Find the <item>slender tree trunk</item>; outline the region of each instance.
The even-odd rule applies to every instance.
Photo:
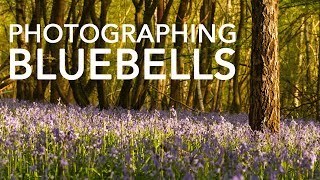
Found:
[[[131,80],[124,80],[120,93],[118,103],[119,106],[125,108],[132,108],[132,93],[131,89],[133,85],[133,80],[129,79]],[[135,22],[137,34],[140,32],[143,24],[143,9],[144,1],[142,0],[132,0],[135,7]],[[142,47],[142,42],[136,44],[135,50],[138,54],[138,56],[141,55]],[[128,74],[130,74],[133,72],[133,68],[130,67]],[[139,76],[142,76],[144,71],[143,70],[139,72]],[[138,59],[137,64],[141,65]],[[137,82],[139,79],[139,77],[136,78],[138,79]]]
[[[131,92],[133,94],[130,94],[130,90],[134,80],[125,80],[120,93],[119,103],[120,106],[127,108],[140,109],[144,104],[145,99],[146,99],[150,81],[144,79],[144,60],[143,62],[144,54],[144,49],[152,47],[152,43],[149,39],[145,39],[140,42],[136,44],[135,50],[138,55],[137,65],[139,66],[140,72],[138,76],[135,81],[134,87]],[[132,0],[134,4],[136,10],[135,15],[135,21],[137,34],[140,34],[143,25],[147,23],[150,28],[154,27],[153,16],[154,18],[155,11],[158,5],[159,0]],[[129,73],[133,72],[133,68],[130,68]],[[152,29],[151,32],[155,32]]]
[[[201,62],[200,67],[200,72],[204,74],[211,74],[212,72],[212,64],[214,48],[213,43],[212,44],[208,38],[207,39],[204,33],[202,33],[203,41],[201,44],[201,51],[200,58]],[[212,29],[212,24],[214,24],[214,20],[216,5],[216,1],[208,0],[204,0],[201,7],[200,12],[200,21],[206,28],[210,33]],[[201,110],[200,99],[199,98],[203,99],[204,106],[209,100],[209,92],[211,91],[211,87],[213,82],[213,80],[204,80],[202,81],[201,82],[201,93],[203,97],[198,97],[199,93],[195,94],[198,99],[195,105],[196,107],[200,107]]]
[[[87,95],[85,91],[85,87],[83,85],[80,80],[75,80],[73,81],[69,81],[70,85],[72,89],[73,95],[77,104],[81,106],[85,106],[89,104],[90,103]],[[81,47],[82,42],[78,40],[80,33],[80,28],[76,28],[73,38],[74,40],[72,44],[72,48],[71,50],[72,54],[71,61],[72,62],[71,73],[74,74],[77,72],[78,62],[78,51],[79,47]],[[87,0],[83,2],[83,8],[81,18],[79,23],[79,27],[80,27],[87,23],[90,19],[90,11],[92,10],[91,6],[94,5],[95,0]]]
[[[239,88],[240,90],[239,83],[239,66],[241,58],[241,50],[242,40],[244,25],[246,4],[246,0],[240,0],[240,20],[238,28],[237,39],[237,44],[236,42],[234,61],[235,71],[235,75],[233,79],[233,98],[231,108],[231,112],[236,113],[240,113],[241,109],[240,100],[240,93]]]
[[[212,55],[211,43],[208,38],[207,39],[204,33],[202,33],[202,38],[200,58],[201,63],[200,64],[200,73],[204,74],[208,72],[209,67],[211,66],[212,62],[211,53]],[[212,26],[212,4],[211,6],[212,2],[211,0],[203,0],[203,2],[202,6],[200,10],[200,21],[206,28],[209,32],[211,32]],[[207,85],[206,81],[201,81],[202,87],[202,93],[204,93]]]
[[[138,43],[136,44],[135,51],[137,52],[138,56],[137,64],[138,64],[140,70],[139,74],[136,79],[132,91],[131,103],[130,107],[135,109],[139,109],[140,107],[139,106],[143,103],[139,100],[141,100],[142,93],[144,90],[144,66],[143,57],[144,50],[146,47],[150,48],[151,46],[149,40],[145,39]],[[146,22],[144,20],[146,15],[143,10],[143,4],[141,5],[135,5],[136,8],[135,21],[137,32],[138,35],[141,31],[143,24],[148,24],[150,28],[150,21]],[[149,11],[146,7],[145,9],[145,13]],[[154,13],[149,14],[152,16],[153,14]]]
[[[304,97],[302,93],[304,92],[304,84],[302,80],[302,83],[299,75],[298,78],[295,78],[295,87],[291,87],[293,88],[294,99],[293,97],[293,104],[295,108],[299,107],[304,101]],[[304,52],[302,46],[303,48],[304,42],[304,33],[302,30],[301,33],[298,35],[300,36],[299,41],[299,56],[297,60],[298,61],[297,65],[297,69],[299,74],[304,74],[304,68],[302,67],[304,56],[303,57]],[[305,19],[303,16],[302,21],[302,27],[300,28],[304,29],[304,23]],[[300,88],[302,92],[298,92]],[[297,110],[297,111],[301,111],[302,114],[302,112],[301,110]]]
[[[251,73],[250,88],[251,86],[250,95],[250,102],[249,123],[253,131],[254,130],[262,130],[263,125],[273,132],[278,132],[280,129],[280,107],[279,84],[279,73],[278,46],[278,0],[252,0],[252,24],[253,22],[252,31],[252,45],[251,68],[250,75]]]
[[[206,105],[209,101],[209,96],[212,91],[212,87],[214,83],[214,80],[206,80],[208,81],[203,81],[204,86],[202,88],[204,105]],[[215,46],[215,44],[213,43],[209,43],[208,46],[209,46],[208,51],[209,63],[207,69],[205,73],[210,74],[212,74],[213,67],[212,64],[212,57],[214,52]],[[208,20],[208,25],[206,26],[210,26],[215,23],[214,22],[216,9],[216,5],[217,1],[216,0],[212,0],[214,1],[209,2],[208,6],[211,6],[210,10],[211,10],[209,19]],[[209,29],[211,29],[210,27]]]
[[[169,12],[173,4],[173,0],[170,0],[165,6],[165,2],[164,0],[160,0],[159,3],[157,11],[157,19],[158,23],[163,24],[167,24],[168,19],[169,15]],[[156,104],[155,102],[156,109],[162,109],[162,103],[165,91],[166,81],[167,80],[158,80],[157,83],[157,91]],[[165,46],[167,36],[161,36],[161,40],[160,43],[156,43],[155,46],[155,48],[164,48]],[[166,68],[166,66],[161,66],[163,67],[159,67],[157,71],[158,74],[165,74]],[[154,55],[155,58],[160,60],[165,58],[165,55]]]
[[[34,98],[38,100],[43,100],[45,99],[43,87],[42,85],[43,85],[42,81],[36,81],[36,87],[34,92]],[[35,9],[34,14],[35,24],[40,24],[42,15],[41,8],[41,1],[39,0],[35,0]],[[40,43],[37,43],[37,49],[42,48],[42,38],[39,40],[41,40]],[[36,64],[35,66],[37,66]]]
[[[311,64],[310,59],[311,61],[310,54],[310,39],[309,32],[310,34],[309,27],[308,18],[307,16],[304,22],[304,32],[305,44],[306,50],[305,48],[306,66],[307,66],[306,69],[307,70],[306,73],[306,86],[310,84],[311,80]],[[308,89],[308,87],[305,88]]]
[[[37,87],[37,91],[34,92],[37,93],[37,98],[40,100],[47,100],[46,93],[46,91],[49,86],[50,80],[40,80],[42,81],[38,81]],[[40,14],[38,15],[41,15],[39,21],[40,22],[42,18],[45,25],[47,25],[49,24],[47,16],[47,10],[46,12],[47,6],[47,1],[45,0],[39,0],[39,5],[36,5],[36,8],[39,8]],[[51,74],[52,72],[51,62],[48,62],[52,60],[49,60],[49,47],[48,42],[45,46],[44,51],[44,59],[48,59],[46,60],[44,60],[44,70],[43,68],[44,74]],[[42,43],[40,44],[38,44],[38,48],[42,48]],[[44,7],[46,8],[41,8]],[[40,7],[37,7],[38,6]]]
[[[194,107],[193,104],[194,106],[194,101],[196,86],[196,80],[192,77],[194,76],[191,76],[191,80],[190,82],[188,94],[187,98],[186,105],[190,107]]]
[[[51,81],[51,92],[50,101],[54,103],[57,103],[60,96],[64,99],[64,94],[60,94],[66,91],[66,88],[68,81],[64,79],[63,78],[59,71],[59,59],[60,59],[59,55],[59,51],[63,46],[63,41],[59,42],[54,44],[49,44],[51,55],[54,58],[51,65],[52,67],[52,73],[57,75],[57,79]],[[66,6],[66,0],[56,0],[53,2],[51,18],[50,22],[53,23],[57,24],[61,27],[63,27],[64,23],[64,18]],[[49,35],[51,39],[56,39],[58,36],[58,31],[53,30],[49,30]]]
[[[26,19],[25,8],[26,10],[25,4],[25,0],[16,0],[16,20],[17,24],[20,24],[23,28],[26,23]],[[20,99],[26,99],[27,97],[26,93],[27,89],[27,84],[25,80],[21,80],[17,81],[17,98]],[[18,35],[17,40],[18,48],[21,48],[26,49],[25,38],[24,40],[25,36],[24,33],[20,33],[22,34]],[[25,58],[21,55],[18,56],[18,57],[20,61],[24,59]]]
[[[318,24],[319,31],[318,32],[318,74],[317,89],[317,101],[316,105],[317,117],[316,116],[317,121],[319,121],[320,123],[320,24]],[[320,20],[320,13],[318,17],[319,17]]]
[[[227,84],[228,88],[227,103],[226,109],[230,110],[232,105],[233,98],[232,93],[233,95],[233,86],[234,80],[231,80],[227,82],[228,86]]]
[[[30,77],[28,79],[24,80],[23,80],[25,84],[25,99],[32,100],[33,100],[36,94],[33,92],[37,92],[35,90],[35,84],[37,83],[36,78],[36,70],[35,66],[37,65],[33,65],[36,60],[37,56],[36,57],[37,47],[41,47],[41,43],[37,44],[37,40],[35,35],[29,35],[29,41],[27,45],[26,45],[30,53],[31,59],[29,63],[32,65],[32,73]],[[30,28],[30,31],[36,31],[37,27],[37,23],[38,25],[40,22],[40,15],[38,5],[39,7],[39,1],[35,1],[35,4],[32,12],[32,16],[29,28]]]
[[[221,107],[222,109],[221,105],[222,106],[223,89],[224,85],[224,81],[220,80],[217,80],[217,84],[215,97],[215,102],[214,111],[216,112],[220,112],[222,111]],[[221,69],[223,68],[218,68]]]
[[[171,80],[170,102],[170,106],[179,107],[182,100],[182,81],[178,80]],[[178,13],[176,19],[176,27],[177,31],[183,31],[184,29],[184,23],[186,23],[186,20],[188,11],[189,1],[191,0],[181,0],[179,7]],[[177,35],[177,40],[175,44],[174,42],[174,48],[177,49],[177,70],[178,74],[182,74],[183,72],[183,59],[181,56],[183,53],[184,42],[183,39],[183,35]]]
[[[145,39],[142,43],[138,43],[136,47],[136,51],[137,51],[139,56],[138,61],[139,68],[142,70],[139,74],[136,81],[133,91],[132,102],[132,107],[135,109],[141,109],[141,108],[144,104],[145,100],[147,96],[147,92],[149,91],[149,85],[151,81],[149,80],[145,80],[144,77],[144,62],[142,58],[143,56],[144,58],[144,49],[149,48],[153,46],[150,40],[149,39]],[[141,26],[144,24],[148,24],[150,28],[151,32],[154,36],[154,32],[155,22],[153,17],[154,17],[156,9],[158,6],[159,0],[145,0],[145,10],[143,16],[143,23],[138,25]],[[137,32],[140,32],[140,28],[139,31]]]
[[[100,109],[103,109],[109,107],[109,105],[106,95],[107,97],[106,81],[104,80],[98,80],[97,82],[97,86],[99,105]],[[99,27],[100,31],[101,31],[103,27],[106,23],[108,21],[106,21],[108,10],[110,6],[111,2],[111,0],[101,0],[101,9],[99,21],[94,23]],[[98,48],[104,48],[106,47],[106,43],[103,40],[101,36],[99,36],[99,38],[95,45],[97,49]],[[104,61],[104,55],[98,55],[97,57],[97,61]],[[97,73],[102,75],[103,71],[102,67],[97,67]],[[91,10],[92,18],[95,19],[94,6],[92,6],[93,9]]]
[[[197,90],[197,94],[199,101],[199,105],[201,112],[204,112],[205,110],[203,101],[201,88],[201,84],[200,80],[196,80],[197,82],[196,86]]]
[[[215,102],[214,111],[219,112],[223,111],[222,110],[223,93],[224,85],[225,81],[217,79],[216,90],[215,98]],[[229,14],[232,7],[232,2],[231,0],[227,0],[225,16],[224,21],[225,23],[229,23],[230,18],[230,14]],[[219,66],[218,69],[219,72],[223,74],[225,73],[225,68],[221,66]],[[222,42],[222,47],[225,47],[226,45],[226,43]],[[226,59],[226,55],[224,54],[222,59]],[[226,35],[226,32],[225,33]]]
[[[43,20],[45,25],[48,25],[47,10],[47,0],[40,0],[40,4],[42,8],[42,12]]]

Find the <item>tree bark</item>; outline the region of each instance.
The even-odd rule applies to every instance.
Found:
[[[231,106],[231,112],[236,113],[240,113],[241,109],[240,100],[240,95],[239,88],[240,90],[239,83],[239,68],[241,57],[241,49],[243,33],[244,25],[246,4],[245,0],[240,0],[240,20],[238,28],[237,36],[237,40],[238,42],[236,43],[234,61],[235,71],[235,75],[233,79],[233,98]]]
[[[157,23],[163,24],[167,24],[168,19],[170,10],[173,4],[173,0],[169,0],[169,1],[166,5],[164,0],[160,0],[157,9]],[[162,103],[165,91],[166,80],[158,80],[156,83],[157,88],[156,99],[156,103],[152,103],[152,109],[154,105],[155,107],[155,109],[162,109]],[[160,43],[156,43],[155,46],[155,48],[164,48],[166,43],[167,36],[165,35],[166,36],[161,36],[161,38]],[[166,67],[165,66],[159,67],[157,69],[157,74],[165,74]],[[155,55],[151,58],[157,60],[163,60],[165,57],[164,53],[163,55]]]
[[[278,45],[278,0],[252,0],[252,41],[251,69],[250,72],[251,77],[250,82],[250,102],[249,123],[252,130],[263,130],[263,126],[264,126],[273,132],[278,132],[280,129],[280,113],[279,80],[279,74]]]
[[[182,102],[182,86],[181,88],[182,81],[178,80],[171,80],[170,102],[170,106],[179,107],[181,104],[178,102]],[[189,1],[191,0],[181,0],[179,7],[178,13],[176,19],[176,30],[179,31],[183,31],[184,25],[186,22],[187,15],[188,11]],[[183,54],[183,45],[184,47],[183,35],[177,35],[177,39],[175,44],[174,42],[174,48],[177,49],[177,73],[182,75],[183,71],[183,59],[181,55]]]
[[[131,80],[124,80],[123,83],[120,93],[118,103],[119,106],[123,108],[131,108],[131,101],[132,97],[131,92],[132,94],[131,89],[133,85],[133,80],[129,79]],[[137,35],[140,31],[143,23],[143,7],[144,1],[142,0],[132,0],[133,3],[135,7],[135,22],[137,33]],[[135,49],[139,56],[140,51],[137,50],[139,50],[142,43],[138,43],[135,48]],[[133,68],[130,67],[128,74],[130,74],[133,72]],[[140,70],[140,72],[139,75],[141,72]]]
[[[222,110],[222,105],[224,94],[224,90],[223,92],[225,81],[217,79],[216,89],[215,98],[214,96],[215,102],[214,111],[219,112],[223,111]],[[230,11],[232,8],[232,2],[231,0],[227,0],[226,7],[224,22],[225,23],[229,23],[230,19]],[[223,74],[226,72],[225,68],[219,65],[218,67],[218,71]],[[222,47],[225,47],[227,43],[223,42],[221,44]],[[223,54],[222,59],[226,59],[226,54]],[[226,35],[226,31],[224,34]]]
[[[76,80],[72,81],[69,81],[75,99],[78,105],[83,106],[90,104],[87,94],[86,94],[84,85],[82,84],[80,80]],[[72,44],[72,50],[71,48],[72,56],[71,60],[72,62],[71,73],[74,74],[77,72],[78,62],[78,49],[81,48],[82,44],[84,44],[81,40],[79,44],[80,28],[77,28],[75,31],[73,39],[74,39],[73,43]],[[83,8],[81,18],[79,23],[79,27],[81,27],[85,24],[90,20],[90,12],[92,8],[89,8],[93,5],[95,0],[87,0],[83,2]]]
[[[201,84],[200,80],[195,80],[197,81],[196,84],[197,82],[196,87],[197,91],[197,95],[199,102],[200,111],[202,112],[206,111],[205,110],[203,102],[203,99],[201,89]]]
[[[221,112],[222,110],[222,104],[223,98],[222,100],[223,96],[223,93],[224,81],[220,80],[217,80],[216,85],[216,90],[214,100],[215,98],[214,102],[215,101],[214,111],[217,112]],[[222,71],[221,69],[222,69],[220,66],[219,70]]]
[[[316,120],[320,122],[320,31],[318,33],[318,74],[317,89],[317,100],[316,107],[317,115]],[[320,24],[318,24],[319,28],[320,29]],[[320,20],[320,13],[318,17],[319,17]]]
[[[133,80],[125,80],[121,89],[120,96],[119,95],[118,105],[124,108],[128,108],[139,109],[143,106],[147,93],[147,89],[148,87],[149,81],[144,80],[144,64],[143,60],[144,56],[144,49],[153,47],[152,46],[151,40],[145,39],[140,42],[136,44],[135,50],[138,55],[137,65],[139,66],[140,72],[138,76],[135,81],[134,87],[131,92],[131,88],[133,85]],[[143,25],[148,24],[152,28],[152,18],[160,0],[132,0],[136,10],[135,15],[135,22],[137,34],[140,34]],[[133,70],[130,66],[129,74],[133,72]]]
[[[106,82],[105,80],[98,80],[97,83],[97,88],[99,104],[99,108],[102,109],[109,107],[109,104],[107,100],[107,95]],[[101,21],[94,23],[99,27],[100,31],[101,31],[104,25],[106,24],[107,20],[107,16],[108,10],[110,6],[111,2],[111,0],[101,0],[101,9],[100,16],[99,20]],[[99,38],[95,45],[96,48],[104,48],[106,47],[106,43],[103,40],[101,36],[99,36]],[[97,55],[97,61],[104,61],[104,55]],[[97,73],[102,75],[103,71],[102,67],[97,67]],[[92,17],[93,19],[97,18],[95,16],[94,10],[94,6],[91,7],[93,8],[91,11]]]
[[[54,103],[58,103],[59,96],[60,97],[65,95],[58,93],[66,90],[66,84],[69,82],[63,78],[59,71],[59,59],[60,59],[59,55],[59,51],[63,46],[63,41],[53,44],[49,44],[50,51],[53,58],[51,66],[52,66],[52,73],[57,75],[57,79],[51,81],[51,92],[50,101]],[[51,18],[50,22],[53,23],[57,24],[61,27],[63,27],[64,23],[64,18],[66,6],[66,0],[56,0],[53,2]],[[51,39],[56,39],[58,35],[58,32],[54,30],[51,30],[48,32]]]
[[[39,0],[35,0],[35,8],[33,16],[33,18],[35,22],[35,24],[40,24],[42,15],[41,6],[41,1]],[[38,80],[37,82],[36,80],[36,88],[34,92],[34,98],[38,100],[44,100],[45,98],[43,87],[43,82]],[[40,43],[37,43],[37,49],[42,48],[42,38],[39,40],[41,40]]]
[[[305,18],[304,25],[304,30],[305,46],[306,50],[305,48],[306,67],[307,65],[306,70],[307,70],[306,73],[306,88],[308,89],[307,85],[312,84],[310,83],[311,81],[311,64],[310,59],[311,61],[310,52],[310,40],[309,33],[310,33],[308,20],[310,16],[309,16]]]
[[[16,20],[17,24],[20,24],[23,28],[26,23],[25,4],[25,0],[16,0]],[[26,99],[27,97],[27,84],[25,80],[21,80],[17,81],[17,98],[20,99]],[[21,48],[26,49],[25,38],[24,32],[19,35],[18,34],[17,40],[18,48]],[[25,58],[21,55],[18,56],[18,57],[20,61],[24,59]]]

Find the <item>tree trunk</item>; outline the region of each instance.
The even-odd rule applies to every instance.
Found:
[[[105,80],[98,80],[97,83],[97,90],[98,94],[99,108],[102,109],[109,107],[109,104],[107,100],[107,95],[106,82]],[[99,22],[93,22],[99,27],[100,31],[101,31],[103,27],[106,23],[107,22],[106,17],[107,19],[107,13],[111,3],[111,0],[101,0],[101,9],[99,21],[97,20],[95,20]],[[99,36],[99,38],[96,43],[95,46],[97,48],[104,48],[106,47],[106,43],[103,40],[101,36]],[[104,55],[97,55],[97,61],[104,61]],[[100,65],[100,67],[97,67],[97,72],[98,74],[102,74],[103,73],[103,69]],[[93,9],[91,10],[91,16],[94,16],[91,18],[95,19],[95,13],[92,13],[92,12],[96,12],[94,10],[94,6],[92,6]]]
[[[64,79],[63,78],[59,71],[59,59],[60,59],[59,55],[59,51],[63,46],[63,41],[61,40],[60,42],[53,44],[49,44],[50,51],[53,58],[51,66],[52,66],[52,73],[57,75],[57,79],[51,81],[51,92],[50,101],[54,103],[57,103],[59,98],[65,96],[60,92],[65,92],[68,81]],[[56,0],[53,2],[51,18],[50,22],[56,24],[57,24],[61,27],[63,27],[64,23],[64,17],[66,6],[66,0]],[[58,31],[54,30],[50,30],[49,33],[48,31],[50,39],[56,39],[58,36]]]
[[[309,33],[310,33],[309,29],[309,25],[308,20],[310,16],[306,17],[306,18],[304,22],[304,32],[305,44],[306,50],[305,48],[306,57],[305,55],[306,61],[306,67],[307,65],[306,70],[307,70],[306,73],[306,90],[308,89],[307,85],[312,84],[310,83],[311,81],[311,64],[310,59],[311,61],[310,54],[310,40]]]
[[[73,81],[69,81],[70,85],[72,89],[73,95],[77,104],[81,106],[85,106],[89,104],[90,103],[87,95],[85,91],[85,87],[83,85],[80,80],[75,80]],[[71,48],[72,56],[71,60],[72,62],[71,73],[74,74],[77,72],[78,62],[78,51],[79,47],[81,47],[83,43],[82,42],[78,43],[80,41],[78,40],[80,33],[80,28],[77,28],[75,31],[73,39],[75,39],[74,40],[72,44],[72,50]],[[93,5],[95,0],[87,0],[83,2],[83,8],[81,18],[79,23],[79,27],[83,26],[84,24],[88,23],[90,16],[90,12],[92,8],[89,7]]]
[[[152,81],[146,80],[144,78],[144,62],[142,58],[144,57],[144,49],[153,47],[152,46],[152,42],[148,39],[146,39],[141,42],[142,43],[138,43],[136,47],[136,51],[138,52],[139,57],[137,62],[138,62],[139,67],[141,70],[138,76],[133,90],[132,101],[132,107],[135,109],[141,109],[141,108],[144,104],[147,94],[149,87],[149,83]],[[139,32],[141,31],[141,28],[143,24],[148,24],[150,28],[152,34],[154,35],[155,30],[154,32],[155,22],[153,17],[154,17],[156,9],[158,6],[159,0],[145,0],[145,10],[143,16],[143,20],[142,24],[138,24]]]
[[[317,89],[317,101],[316,105],[317,117],[316,116],[317,121],[319,121],[320,123],[320,31],[318,33],[318,74]],[[318,24],[319,28],[320,29],[320,24]],[[320,18],[320,13],[319,15],[319,20]]]
[[[197,82],[196,86],[197,90],[197,96],[199,101],[198,104],[199,102],[200,111],[202,112],[206,111],[205,110],[203,102],[202,94],[201,89],[201,84],[200,80],[195,80],[197,81],[196,84]]]
[[[253,22],[252,31],[252,44],[251,67],[250,76],[251,74],[250,85],[250,102],[249,123],[252,130],[262,130],[263,126],[269,129],[273,132],[278,132],[280,129],[280,112],[279,79],[279,72],[278,47],[278,0],[252,0],[252,24]]]
[[[132,98],[132,94],[131,89],[133,85],[133,80],[131,79],[129,80],[124,80],[120,93],[118,103],[119,106],[125,108],[132,108],[132,102],[131,104]],[[144,1],[142,0],[132,0],[134,4],[135,8],[135,22],[137,34],[140,32],[143,24],[143,7]],[[136,44],[135,50],[138,54],[139,57],[141,55],[142,47],[142,42]],[[130,67],[128,74],[130,74],[133,72],[133,68]],[[140,69],[139,76],[141,76],[144,71]],[[136,63],[140,65],[139,58]],[[138,76],[137,79],[139,78]]]
[[[45,98],[43,87],[43,82],[38,80],[37,82],[36,80],[36,88],[34,92],[34,98],[38,100],[44,100]],[[35,0],[35,9],[33,17],[35,21],[35,24],[40,24],[41,20],[42,13],[41,10],[41,1],[39,0]],[[39,40],[41,40],[39,44],[38,42],[36,45],[38,50],[39,49],[42,48],[42,38]]]
[[[246,4],[245,0],[240,0],[240,20],[238,28],[237,39],[238,42],[236,43],[234,61],[235,71],[235,75],[233,79],[233,98],[231,106],[231,112],[236,113],[240,113],[241,109],[240,100],[240,93],[239,88],[240,90],[239,83],[239,66],[241,58],[241,50],[242,40],[244,25]]]
[[[217,79],[216,90],[216,92],[214,96],[215,102],[215,106],[213,107],[214,111],[219,112],[223,111],[222,110],[222,104],[224,95],[223,88],[224,90],[224,85],[225,81]],[[227,0],[226,7],[224,22],[225,23],[229,23],[230,19],[230,11],[232,8],[232,2],[231,0]],[[219,65],[218,68],[218,72],[225,74],[226,69],[223,67]],[[227,46],[225,42],[222,42],[221,45],[222,47],[226,47]],[[222,57],[222,59],[226,59],[226,54],[223,54]],[[224,35],[226,35],[226,32],[224,32]]]
[[[26,9],[24,0],[16,0],[16,20],[17,24],[20,24],[23,28],[26,23],[26,18],[25,9]],[[25,80],[21,80],[17,81],[17,98],[20,99],[26,99],[27,97],[26,92],[27,88],[27,84]],[[25,38],[24,32],[19,35],[18,34],[17,40],[18,48],[21,48],[26,49]],[[18,57],[20,61],[24,59],[25,58],[21,55],[18,56]]]
[[[192,106],[196,103],[194,103],[194,99],[196,87],[196,80],[192,77],[194,76],[191,76],[191,80],[189,86],[188,97],[187,95],[186,105],[190,107],[194,107]],[[193,73],[193,70],[192,71]]]
[[[173,0],[170,0],[166,5],[165,7],[164,2],[164,0],[160,0],[159,3],[157,11],[157,17],[158,23],[163,24],[167,24],[170,9],[173,4]],[[166,80],[158,80],[157,83],[157,94],[155,106],[156,109],[162,109],[162,103],[165,91]],[[161,40],[160,43],[156,43],[155,48],[164,48],[165,46],[167,36],[161,36]],[[166,68],[165,66],[161,66],[163,67],[159,67],[157,71],[157,74],[165,74]],[[154,55],[155,59],[164,59],[165,57],[165,55]]]
[[[212,93],[212,88],[214,85],[214,79],[212,80],[208,80],[204,82],[206,82],[204,87],[203,88],[204,93],[203,95],[204,103],[205,105],[209,103],[210,99],[210,96]],[[212,8],[211,9],[211,19],[210,23],[213,24],[214,24],[215,18],[216,7],[217,1],[215,0],[211,3]],[[211,57],[216,48],[214,43],[211,43],[210,45],[210,49],[208,53],[208,56]],[[207,74],[212,74],[213,68],[213,66],[211,65],[209,65],[207,70]],[[210,60],[209,64],[213,63],[212,62],[212,58],[210,58]],[[212,97],[211,97],[212,100],[214,98]]]
[[[200,64],[200,73],[204,74],[208,73],[208,70],[212,63],[212,59],[211,56],[212,54],[211,43],[208,38],[207,39],[204,33],[202,33],[202,43],[199,45],[201,45],[200,58],[201,63]],[[210,0],[203,0],[203,2],[202,6],[200,10],[200,21],[206,28],[210,33],[212,29],[212,23],[213,25],[212,19],[213,21],[212,14],[212,1]],[[206,84],[206,80],[202,80],[204,81],[201,81],[202,90],[202,94],[204,94],[206,88],[207,82]],[[210,72],[209,72],[210,74],[212,73]]]
[[[144,63],[143,59],[144,55],[143,54],[146,47],[150,48],[152,46],[151,45],[148,39],[143,39],[141,42],[136,44],[135,51],[137,52],[138,56],[137,64],[139,67],[140,71],[135,81],[132,91],[131,103],[130,107],[136,109],[140,109],[140,106],[142,106],[141,98],[144,90]],[[146,22],[145,19],[146,13],[150,10],[145,7],[145,13],[143,10],[143,3],[142,5],[138,5],[140,6],[135,5],[136,9],[135,17],[135,21],[137,32],[138,35],[141,31],[143,24],[148,24],[150,28],[151,26],[150,21]],[[149,14],[152,16],[153,14],[154,13]]]
[[[178,80],[171,80],[170,102],[170,106],[179,107],[182,100],[182,81]],[[189,1],[191,0],[181,0],[179,7],[178,13],[176,19],[176,30],[179,31],[183,31],[184,25],[185,22],[186,24],[186,19],[188,11]],[[177,35],[177,39],[175,44],[174,42],[174,48],[177,49],[177,73],[182,75],[183,71],[183,59],[181,56],[183,53],[183,45],[184,47],[183,35]]]
[[[221,109],[223,98],[222,100],[223,96],[223,93],[224,81],[220,80],[217,80],[216,86],[215,101],[214,111],[216,112],[220,112],[223,110]],[[219,69],[221,73],[222,69],[221,71],[222,68],[220,67]]]

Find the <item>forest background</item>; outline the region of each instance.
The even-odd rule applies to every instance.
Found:
[[[215,0],[183,0],[179,1],[169,0],[121,0],[35,0],[31,1],[21,0],[0,0],[0,65],[0,98],[16,98],[25,100],[36,101],[71,103],[83,106],[93,105],[102,108],[118,107],[138,109],[144,108],[151,109],[168,109],[172,107],[200,111],[232,112],[231,113],[249,112],[250,106],[250,66],[252,39],[252,14],[251,2],[246,0]],[[316,118],[320,120],[320,21],[320,3],[316,0],[281,0],[279,5],[279,21],[278,26],[279,38],[280,84],[281,115],[286,118],[291,117]],[[14,23],[21,24],[31,24],[31,28],[38,24],[44,25],[55,23],[60,25],[72,23],[81,25],[91,23],[100,28],[105,24],[110,23],[119,25],[124,24],[134,24],[139,31],[144,23],[153,28],[156,23],[173,24],[197,24],[201,23],[208,27],[215,23],[218,28],[223,24],[231,23],[236,25],[237,41],[232,44],[226,44],[220,41],[213,43],[205,40],[202,44],[184,43],[182,38],[178,38],[176,43],[172,43],[170,34],[162,39],[161,43],[152,43],[147,40],[136,44],[129,41],[110,44],[105,44],[100,38],[96,43],[88,44],[79,40],[79,33],[73,37],[78,40],[73,43],[67,43],[69,36],[64,36],[64,41],[56,44],[48,44],[43,40],[37,44],[35,37],[31,37],[29,44],[24,42],[23,36],[19,36],[14,43],[9,43],[9,25]],[[114,51],[119,48],[131,48],[140,53],[146,48],[166,48],[166,54],[153,56],[152,60],[164,60],[166,65],[152,70],[157,73],[170,73],[170,49],[178,48],[178,72],[192,75],[193,63],[193,48],[200,48],[200,72],[213,74],[217,72],[226,73],[227,69],[218,66],[214,59],[215,52],[220,48],[229,47],[236,51],[235,55],[225,58],[236,66],[236,74],[232,80],[224,81],[216,79],[203,81],[195,80],[145,80],[141,71],[137,79],[124,81],[115,79],[104,81],[97,81],[89,79],[90,60],[88,50],[92,48],[110,48]],[[27,48],[31,53],[31,65],[36,62],[36,48],[44,48],[45,72],[58,74],[57,80],[51,81],[41,81],[36,79],[36,71],[28,80],[18,81],[12,81],[9,76],[9,48]],[[67,52],[67,61],[66,66],[71,73],[77,72],[77,51],[80,47],[85,49],[85,73],[79,80],[71,81],[64,80],[58,70],[59,48],[65,48]],[[107,60],[111,62],[111,67],[96,69],[101,73],[116,74],[116,52],[106,56],[98,56],[98,60]],[[86,31],[86,36],[90,39],[93,35],[93,31]],[[143,69],[143,60],[139,59],[137,64]],[[55,32],[51,32],[48,36],[55,37]],[[130,71],[129,67],[126,72]]]

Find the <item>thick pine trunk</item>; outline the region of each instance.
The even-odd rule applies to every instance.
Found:
[[[278,132],[280,128],[280,113],[279,80],[278,42],[278,0],[252,0],[252,20],[253,24],[252,29],[252,52],[251,59],[250,102],[249,123],[253,131],[254,130],[262,130],[263,125],[264,125],[273,132]]]

